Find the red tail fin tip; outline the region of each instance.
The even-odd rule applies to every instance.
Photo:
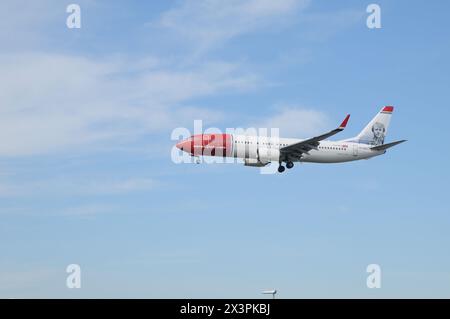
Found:
[[[383,112],[393,112],[394,108],[393,106],[385,106],[382,111]]]

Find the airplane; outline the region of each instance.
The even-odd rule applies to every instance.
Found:
[[[394,110],[394,106],[384,106],[380,111],[365,127],[357,136],[347,139],[336,141],[329,141],[328,138],[344,130],[351,115],[347,115],[339,127],[321,135],[306,139],[284,138],[261,136],[226,134],[197,134],[176,144],[177,148],[197,158],[201,156],[212,156],[231,157],[244,159],[244,166],[263,167],[272,162],[278,162],[278,173],[285,172],[284,162],[288,169],[294,168],[294,162],[331,163],[339,163],[372,158],[384,154],[390,148],[407,140],[401,140],[385,144],[385,138],[392,114]]]

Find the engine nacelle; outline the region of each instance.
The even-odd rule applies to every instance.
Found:
[[[245,166],[258,167],[263,167],[267,165],[269,163],[267,162],[263,163],[257,159],[244,159],[244,164]]]
[[[259,148],[258,151],[258,160],[263,163],[274,162],[278,162],[280,158],[280,153],[278,149],[268,148]]]

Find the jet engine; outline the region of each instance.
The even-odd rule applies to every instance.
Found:
[[[267,162],[263,163],[257,159],[244,159],[244,164],[245,166],[258,167],[263,167],[267,165],[269,163]]]

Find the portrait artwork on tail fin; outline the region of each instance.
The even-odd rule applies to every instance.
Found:
[[[384,144],[384,141],[386,133],[386,128],[384,124],[379,122],[375,122],[372,127],[373,138],[370,144],[376,146]]]

